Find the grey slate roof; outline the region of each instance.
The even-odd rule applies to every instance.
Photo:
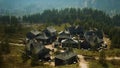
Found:
[[[78,41],[76,40],[70,39],[66,39],[61,41],[63,42],[61,43],[78,43]]]
[[[65,52],[56,56],[57,59],[66,60],[67,60],[75,56],[76,56],[76,54],[72,52],[68,51],[66,52]]]
[[[95,45],[95,42],[99,43],[103,42],[103,33],[101,31],[95,30],[91,30],[87,32],[85,32],[84,36],[87,42],[88,42],[92,45]]]
[[[29,32],[33,33],[31,34],[38,35],[40,32],[36,30],[33,30]]]
[[[36,37],[40,32],[36,30],[33,30],[31,31],[26,34],[26,36],[28,39],[32,39]]]
[[[52,33],[57,31],[56,30],[56,29],[51,26],[47,27],[47,30]]]
[[[49,39],[49,37],[47,37],[45,33],[41,33],[35,38],[38,39]]]
[[[70,33],[65,31],[61,31],[60,33],[59,31],[59,38],[71,38]]]
[[[33,42],[33,40],[28,40],[30,41],[26,44],[26,48],[29,52],[31,50],[31,46],[30,46]]]
[[[30,40],[28,44],[26,45],[26,49],[29,51],[35,52],[33,53],[36,54],[44,52],[43,50],[47,50],[48,49],[44,47],[42,43],[36,42],[34,40]],[[32,45],[32,50],[31,48]]]
[[[44,49],[44,46],[40,43],[36,42],[38,43],[35,42],[33,44],[32,42],[34,49],[34,53],[37,54],[43,49]]]

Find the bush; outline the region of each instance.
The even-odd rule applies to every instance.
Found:
[[[0,45],[2,46],[0,48],[3,54],[9,54],[10,52],[10,47],[9,42],[5,40],[6,41],[2,41]]]
[[[104,68],[108,68],[108,65],[106,61],[106,58],[104,50],[103,49],[100,53],[99,58],[99,63],[102,64],[102,65]]]

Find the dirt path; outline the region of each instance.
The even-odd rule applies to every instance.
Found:
[[[88,61],[87,63],[84,59],[84,56],[80,55],[78,55],[79,60],[79,64],[80,68],[88,68]]]
[[[9,43],[10,45],[17,46],[26,46],[23,44],[13,43]]]
[[[46,45],[45,47],[51,50],[55,49],[54,48],[53,44],[48,44],[50,45]]]
[[[108,38],[104,37],[103,39],[105,44],[108,45],[108,49],[109,49],[111,44],[111,40]]]

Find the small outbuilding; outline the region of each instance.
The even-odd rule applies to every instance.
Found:
[[[46,61],[50,60],[50,53],[49,55],[50,49],[44,48],[46,47],[42,44],[38,42],[36,42],[33,40],[32,40],[29,42],[30,43],[26,45],[26,53],[27,55],[32,57],[33,55],[36,56],[38,60],[41,60]]]
[[[42,42],[43,44],[47,44],[52,43],[51,39],[49,38],[51,37],[49,37],[43,32],[41,33],[37,36],[35,38],[38,42]]]
[[[56,40],[57,38],[57,32],[55,28],[51,26],[48,27],[44,30],[42,31],[47,35],[45,36],[49,37],[52,42]]]
[[[67,51],[65,52],[64,52],[60,54],[58,54],[55,58],[55,66],[63,65],[70,64],[77,63],[77,55],[71,51]]]
[[[36,30],[33,30],[29,32],[26,34],[26,36],[29,40],[33,39],[37,36],[38,36],[40,32]]]
[[[103,32],[101,30],[95,29],[94,30],[90,30],[86,32],[85,32],[84,36],[87,43],[89,43],[92,47],[92,49],[96,49],[102,47],[100,46],[104,45],[103,36]],[[84,46],[85,46],[85,45],[84,44]]]

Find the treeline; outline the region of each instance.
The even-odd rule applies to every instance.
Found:
[[[0,23],[5,23],[3,24],[10,23],[14,24],[19,22],[19,18],[15,17],[17,16],[11,16],[7,15],[3,16],[4,15],[0,16]]]
[[[50,23],[57,24],[66,23],[70,23],[72,24],[76,22],[77,21],[78,21],[82,24],[85,24],[90,23],[89,26],[94,26],[94,24],[103,25],[107,25],[105,24],[110,25],[120,26],[120,15],[116,15],[112,17],[111,18],[109,14],[108,16],[105,12],[95,9],[87,8],[82,9],[78,8],[79,9],[73,8],[65,8],[67,9],[62,9],[60,10],[56,9],[50,10],[46,10],[42,13],[39,13],[30,15],[26,15],[21,17],[9,16],[10,15],[2,16],[1,14],[0,18],[0,22],[3,23],[18,22],[22,20],[22,21],[32,23]]]
[[[60,10],[56,9],[50,10],[46,10],[42,13],[35,14],[26,16],[23,16],[23,21],[30,22],[32,23],[33,22],[49,23],[59,24],[68,22],[69,23],[73,23],[77,20],[80,20],[80,22],[84,23],[88,22],[91,23],[95,24],[93,23],[104,24],[108,24],[108,25],[110,24],[120,26],[119,19],[120,19],[120,15],[117,15],[112,18],[108,15],[103,12],[104,11],[95,10],[87,8],[82,9],[70,8],[65,8],[67,9]]]
[[[86,29],[93,28],[97,28],[103,30],[105,34],[109,36],[112,42],[113,47],[118,48],[120,48],[120,37],[119,39],[120,35],[120,14],[118,15],[116,15],[112,17],[111,18],[109,14],[108,16],[105,12],[99,10],[88,8],[80,9],[79,7],[78,9],[74,8],[65,8],[67,9],[62,9],[60,10],[56,9],[50,10],[46,10],[42,13],[39,13],[31,15],[26,15],[21,17],[9,16],[0,16],[0,22],[3,23],[7,23],[16,24],[17,21],[17,24],[21,22],[32,23],[52,24],[59,25],[65,23],[70,23],[72,25],[80,25],[84,27]],[[17,28],[16,26],[15,28]]]

